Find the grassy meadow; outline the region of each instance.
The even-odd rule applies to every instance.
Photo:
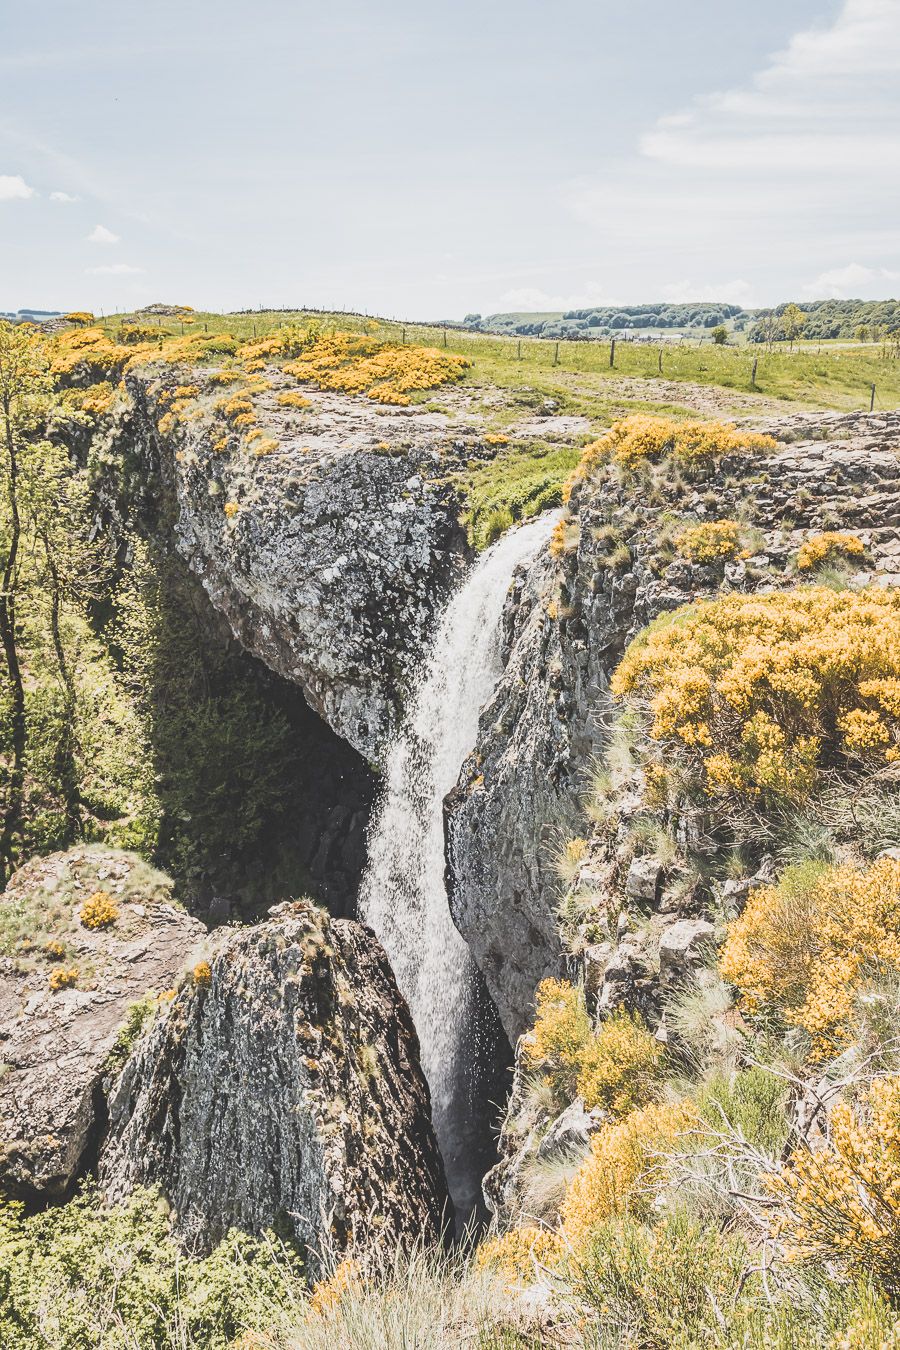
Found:
[[[299,310],[220,314],[194,312],[187,333],[205,326],[209,332],[227,332],[244,339],[266,335],[289,323],[317,321],[327,328],[366,332],[385,340],[443,347],[474,362],[467,383],[513,391],[526,389],[563,402],[566,409],[607,420],[606,409],[623,401],[618,385],[623,378],[680,382],[718,388],[742,395],[758,395],[762,404],[769,400],[784,400],[808,406],[838,410],[868,409],[873,382],[876,387],[875,409],[900,407],[900,357],[891,345],[835,343],[779,345],[770,351],[761,345],[716,346],[707,341],[663,344],[616,342],[613,368],[610,364],[610,343],[517,339],[349,314],[328,314]],[[648,389],[641,400],[643,408],[671,407],[671,399],[654,400]],[[99,325],[112,334],[121,326],[123,316],[114,314]],[[161,328],[179,333],[179,320],[162,317]],[[157,320],[141,316],[141,322],[153,326]],[[754,361],[757,365],[755,383],[751,382]]]

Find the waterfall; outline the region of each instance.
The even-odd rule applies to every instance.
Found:
[[[361,888],[360,913],[384,945],[400,989],[409,1004],[420,1042],[423,1068],[431,1090],[433,1118],[457,1215],[464,1219],[479,1206],[481,1171],[477,1141],[485,1122],[473,1119],[472,1093],[466,1091],[483,1053],[473,1012],[478,983],[476,967],[450,915],[445,880],[443,799],[456,783],[463,760],[475,745],[480,711],[491,695],[500,673],[500,619],[515,566],[531,558],[548,536],[554,520],[545,515],[506,534],[479,558],[450,600],[413,689],[402,726],[389,747],[382,795],[370,832],[369,863]]]

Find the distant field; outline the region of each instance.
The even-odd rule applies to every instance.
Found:
[[[615,382],[623,376],[654,381],[664,379],[832,409],[868,408],[874,382],[876,408],[900,407],[900,362],[889,347],[832,343],[799,345],[791,353],[785,346],[771,351],[759,346],[717,347],[707,342],[700,346],[672,343],[664,346],[616,341],[614,369],[610,369],[610,343],[499,337],[419,325],[369,319],[359,315],[266,311],[235,315],[195,313],[188,331],[230,332],[243,339],[272,332],[287,323],[321,322],[323,326],[368,332],[385,340],[443,346],[474,361],[470,382],[513,390],[527,388],[563,400],[568,408],[603,420],[607,406],[619,403]],[[111,316],[101,325],[112,332],[120,326],[122,316]],[[161,327],[179,332],[179,320],[162,318]],[[757,365],[755,384],[750,383],[754,361]],[[644,402],[653,403],[652,391],[648,390]]]

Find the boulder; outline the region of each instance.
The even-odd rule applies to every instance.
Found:
[[[690,970],[706,958],[711,948],[715,932],[714,925],[705,920],[684,918],[670,925],[664,930],[660,938],[659,953],[660,979],[663,984],[672,984],[686,977]]]
[[[627,898],[651,905],[656,902],[662,875],[662,869],[658,860],[652,856],[641,856],[633,859],[629,866],[626,877],[625,890]]]
[[[169,880],[133,855],[103,848],[82,847],[30,861],[13,876],[0,899],[0,1096],[0,1188],[33,1204],[63,1198],[95,1154],[103,1121],[103,1086],[120,1031],[131,1007],[149,993],[170,990],[185,969],[201,959],[208,946],[205,927],[173,902]],[[88,927],[80,918],[86,902],[97,895],[106,897],[107,910],[95,901],[95,917],[111,916],[101,927]]]
[[[309,902],[277,905],[266,922],[232,933],[201,979],[190,980],[140,1043],[109,1094],[109,1132],[99,1158],[100,1185],[109,1199],[118,1201],[139,1185],[158,1185],[172,1204],[176,1229],[193,1249],[208,1250],[233,1226],[256,1234],[270,1227],[290,1233],[305,1246],[313,1269],[324,1253],[356,1243],[434,1241],[441,1231],[446,1198],[445,1178],[431,1124],[428,1088],[419,1065],[417,1036],[382,949],[369,930],[350,920],[333,920]]]

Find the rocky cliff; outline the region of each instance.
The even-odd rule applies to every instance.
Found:
[[[465,532],[459,522],[463,501],[447,475],[460,464],[472,432],[463,429],[453,441],[447,417],[415,408],[378,407],[349,395],[304,389],[305,408],[298,410],[278,404],[278,393],[291,387],[281,372],[272,367],[252,403],[268,435],[266,455],[247,456],[214,421],[222,389],[204,385],[190,421],[165,421],[177,375],[162,382],[151,374],[131,375],[128,382],[134,408],[133,431],[143,463],[157,470],[172,492],[176,544],[245,648],[302,689],[307,699],[336,732],[370,760],[376,762],[439,605],[461,573],[466,553]],[[189,378],[202,383],[205,374],[193,371]]]
[[[123,1198],[136,1184],[159,1184],[172,1204],[178,1229],[188,1243],[208,1250],[232,1225],[254,1233],[271,1226],[295,1236],[307,1247],[313,1268],[323,1252],[355,1242],[431,1240],[440,1233],[446,1196],[443,1172],[431,1126],[428,1090],[419,1067],[416,1035],[383,953],[368,930],[350,920],[331,920],[313,905],[294,903],[277,906],[267,922],[233,933],[208,968],[199,969],[139,1045],[110,1093],[109,1132],[100,1157],[100,1184],[111,1199]]]
[[[116,1057],[117,1040],[133,1006],[152,992],[170,991],[188,965],[201,959],[208,945],[205,927],[173,903],[167,879],[132,855],[100,848],[78,848],[29,862],[12,879],[0,899],[0,936],[5,954],[0,959],[0,1188],[34,1203],[63,1197],[94,1158],[105,1123],[103,1084]]]
[[[561,893],[554,856],[566,833],[578,832],[582,802],[596,758],[609,739],[608,679],[630,639],[657,615],[723,589],[750,591],[797,584],[792,561],[810,530],[855,530],[867,549],[859,567],[864,577],[885,584],[900,583],[900,458],[900,414],[873,416],[860,414],[802,415],[753,426],[778,438],[777,452],[739,455],[687,483],[679,474],[658,471],[635,484],[625,482],[611,469],[583,482],[573,492],[565,540],[555,557],[547,550],[511,591],[505,615],[505,673],[481,720],[478,743],[447,803],[447,853],[453,915],[483,972],[508,1034],[514,1040],[527,1024],[536,984],[561,966],[556,911]],[[750,555],[731,562],[700,563],[672,554],[663,537],[674,521],[699,522],[738,517],[751,533]],[[633,876],[631,886],[656,889],[656,881]]]

